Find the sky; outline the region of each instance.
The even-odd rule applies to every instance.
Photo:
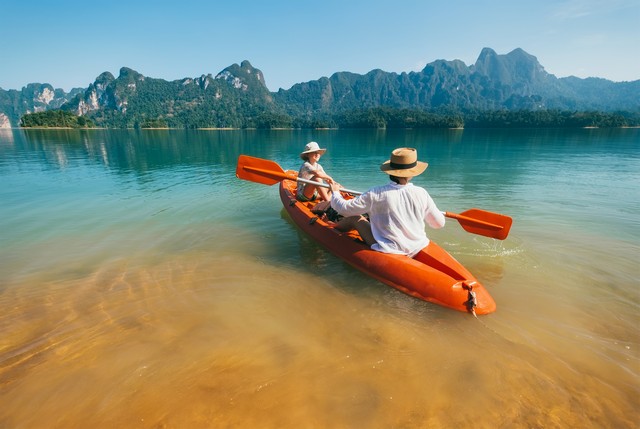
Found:
[[[483,48],[488,47],[503,55],[519,47],[536,57],[547,72],[559,77],[598,77],[616,81],[640,80],[640,0],[328,0],[318,1],[296,0],[171,0],[112,0],[105,2],[78,0],[7,0],[0,9],[0,89],[20,89],[29,83],[47,83],[67,91],[74,87],[87,87],[105,70],[117,77],[121,67],[131,68],[148,77],[172,80],[217,73],[229,66],[246,60],[262,71],[269,90],[288,89],[295,84],[319,79],[343,71],[364,74],[375,69],[398,73],[422,70],[425,65],[439,59],[463,61],[467,66],[474,64]]]

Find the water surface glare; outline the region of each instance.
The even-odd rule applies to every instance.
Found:
[[[353,428],[545,427],[630,428],[640,424],[640,295],[636,271],[640,257],[640,130],[262,131],[140,131],[0,130],[0,428],[138,427]],[[427,187],[441,209],[456,212],[476,207],[512,215],[515,224],[508,239],[502,242],[468,234],[453,220],[429,235],[480,279],[497,302],[497,313],[478,318],[413,299],[357,272],[298,231],[282,209],[276,188],[235,179],[235,165],[239,153],[271,159],[286,168],[298,168],[300,149],[312,139],[329,149],[320,163],[346,187],[363,190],[386,181],[378,166],[395,146],[415,146],[430,168],[415,183]]]

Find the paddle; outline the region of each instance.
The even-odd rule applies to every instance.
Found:
[[[281,182],[283,180],[290,180],[308,184],[312,184],[321,187],[330,188],[330,185],[297,177],[297,173],[292,171],[284,171],[276,162],[240,154],[236,171],[236,177],[242,179],[264,184],[271,185]],[[346,189],[342,189],[343,192],[360,196],[361,192]]]
[[[458,221],[465,231],[476,234],[502,240],[506,239],[509,233],[512,223],[512,218],[508,216],[475,208],[464,211],[460,214],[448,212],[442,212],[447,217],[452,218]]]
[[[297,173],[293,171],[284,171],[276,162],[244,155],[239,155],[236,173],[237,178],[267,185],[272,185],[285,180],[290,180],[330,188],[330,185],[297,177]],[[512,217],[479,209],[474,208],[459,214],[448,212],[441,212],[447,217],[456,219],[465,231],[479,235],[503,240],[507,238],[512,224]],[[346,193],[357,195],[363,194],[361,192],[345,189],[340,190]]]

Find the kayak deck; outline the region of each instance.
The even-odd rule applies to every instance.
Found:
[[[423,300],[460,311],[487,314],[495,311],[496,305],[493,299],[481,283],[461,264],[447,252],[432,241],[413,258],[402,255],[391,254],[374,251],[365,245],[356,231],[342,232],[334,228],[335,224],[324,219],[311,211],[317,202],[300,202],[295,198],[296,182],[285,180],[280,183],[280,196],[285,209],[297,226],[328,250],[357,269],[376,279],[409,295]],[[346,194],[344,198],[353,198]]]

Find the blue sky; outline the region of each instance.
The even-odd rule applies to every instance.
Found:
[[[640,80],[640,0],[634,0],[325,0],[321,1],[293,0],[232,0],[148,1],[10,0],[1,7],[0,30],[0,89],[19,89],[31,82],[49,83],[58,88],[87,87],[101,72],[108,71],[117,76],[121,67],[126,66],[150,77],[171,80],[217,73],[229,65],[246,60],[263,72],[268,88],[273,91],[342,71],[364,74],[374,69],[400,73],[421,70],[426,64],[439,59],[464,61],[468,65],[474,64],[483,47],[491,47],[500,55],[520,47],[537,58],[546,71],[557,76],[600,77],[616,81]]]

